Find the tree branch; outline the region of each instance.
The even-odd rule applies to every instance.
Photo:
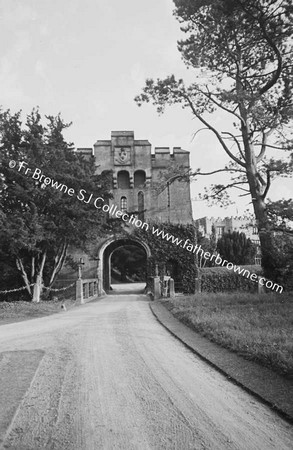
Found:
[[[242,189],[235,185],[243,184],[247,184],[247,182],[236,182],[234,183],[229,184],[225,186],[224,186],[212,195],[211,196],[212,198],[215,197],[227,189],[234,187],[240,189]],[[244,190],[243,188],[242,190]]]
[[[193,140],[194,140],[197,134],[201,131],[205,130],[209,130],[210,129],[206,127],[202,127],[204,128],[201,128],[194,133],[192,139]]]
[[[219,132],[206,121],[202,116],[197,113],[195,108],[193,104],[188,95],[184,94],[182,94],[183,96],[187,101],[194,115],[209,129],[215,134],[223,148],[230,158],[235,162],[241,166],[245,168],[245,164],[238,158],[231,153],[229,149],[226,145],[221,136]]]
[[[244,160],[245,160],[245,157],[242,151],[239,141],[237,139],[232,133],[228,132],[222,132],[222,134],[226,134],[232,137],[232,138],[236,144],[240,153]]]
[[[206,87],[208,91],[207,93],[202,90],[198,88],[194,88],[210,100],[216,105],[220,108],[229,113],[233,115],[237,118],[242,122],[243,122],[243,119],[236,113],[228,108],[224,106],[213,98],[213,94],[208,90],[207,85]]]
[[[270,188],[271,182],[270,170],[267,170],[267,181],[265,190],[262,196],[262,199],[265,200],[267,194]]]
[[[226,168],[222,169],[218,169],[210,172],[195,172],[190,174],[190,176],[193,176],[202,175],[206,176],[221,172],[234,172],[247,173],[243,170],[239,169],[235,169],[231,168],[232,169]]]
[[[282,56],[279,50],[274,42],[267,33],[265,25],[263,18],[259,18],[259,24],[263,32],[263,34],[267,42],[274,52],[277,58],[278,64],[277,68],[274,75],[260,90],[259,92],[259,96],[263,95],[266,92],[272,87],[274,86],[281,74],[282,70]]]
[[[268,134],[264,132],[263,131],[262,138],[261,149],[259,155],[255,157],[258,164],[261,160],[262,160],[264,155],[266,151],[266,146]]]
[[[293,146],[291,147],[286,148],[282,147],[278,147],[273,145],[267,144],[266,145],[267,148],[271,148],[285,151],[289,151],[293,149]],[[254,143],[254,146],[260,146],[263,144],[261,143]]]

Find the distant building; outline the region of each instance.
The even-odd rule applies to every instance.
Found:
[[[235,231],[239,232],[243,232],[253,243],[257,245],[257,249],[256,264],[260,264],[261,255],[260,254],[260,243],[258,231],[254,217],[242,216],[238,217],[213,218],[203,217],[194,221],[195,225],[204,237],[211,238],[213,231],[213,226],[215,229],[216,238],[217,240],[225,233],[231,233]]]

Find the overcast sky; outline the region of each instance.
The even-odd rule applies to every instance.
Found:
[[[56,114],[60,111],[64,119],[74,123],[65,136],[78,147],[91,147],[97,139],[109,139],[111,130],[134,130],[136,139],[147,139],[155,146],[179,146],[191,152],[191,164],[193,168],[201,167],[203,171],[221,168],[224,158],[223,153],[216,141],[207,131],[201,132],[192,140],[193,133],[201,127],[192,117],[190,112],[177,107],[170,108],[163,116],[158,116],[151,104],[138,109],[133,99],[141,90],[147,77],[163,77],[171,73],[191,80],[192,72],[186,69],[177,50],[176,41],[182,37],[179,24],[172,14],[173,4],[171,0],[63,0],[0,0],[1,9],[0,14],[0,103],[4,109],[10,108],[13,112],[22,109],[24,113],[30,112],[33,107],[38,106],[43,114]],[[208,208],[203,202],[193,201],[194,217],[242,214],[250,206],[247,198],[225,210],[218,207]],[[274,199],[291,196],[288,182],[274,183],[270,196]],[[208,182],[221,182],[218,177],[214,176],[192,183],[192,197],[196,198]],[[224,117],[216,114],[213,119],[223,130],[226,125]]]

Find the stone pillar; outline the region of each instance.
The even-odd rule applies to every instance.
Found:
[[[195,279],[195,293],[200,293],[201,291],[201,281],[200,277],[196,278]]]
[[[262,277],[258,277],[258,294],[262,294],[265,293],[265,290],[263,285],[259,283],[259,279]]]
[[[98,258],[97,261],[97,290],[98,296],[100,296],[105,295],[105,291],[103,289],[103,284],[102,280],[103,274],[103,263],[102,259]]]
[[[169,296],[170,298],[174,298],[175,296],[175,290],[174,279],[172,278],[170,278],[169,283]]]
[[[76,282],[76,301],[80,301],[81,305],[82,304],[84,303],[83,292],[83,284],[82,279],[78,279]]]
[[[159,275],[158,264],[156,264],[155,267],[155,276],[158,277]]]
[[[163,297],[168,297],[170,292],[170,277],[168,276],[164,276],[163,279],[163,287],[162,291],[163,291],[162,293]]]
[[[160,282],[160,278],[158,277],[153,277],[153,290],[154,300],[156,300],[161,297]]]

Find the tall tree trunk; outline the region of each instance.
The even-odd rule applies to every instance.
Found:
[[[63,267],[67,253],[68,244],[65,242],[63,242],[60,247],[59,251],[54,260],[54,265],[49,282],[48,287],[51,287],[56,277]]]
[[[40,302],[40,299],[42,291],[42,277],[40,273],[38,273],[35,279],[35,283],[33,289],[33,296],[32,301],[37,303]]]
[[[47,255],[46,251],[45,251],[42,256],[41,262],[37,273],[36,275],[34,287],[33,292],[33,296],[32,301],[37,303],[40,302],[41,295],[43,290],[43,271],[46,259],[46,255]]]
[[[19,271],[22,277],[25,284],[25,286],[30,296],[32,295],[30,284],[28,277],[26,272],[22,261],[21,258],[17,257],[16,260],[16,264],[17,268]]]
[[[240,100],[238,104],[240,113],[242,119],[241,128],[241,132],[243,141],[245,158],[247,179],[252,199],[253,207],[259,233],[262,258],[262,266],[264,270],[264,275],[269,278],[273,277],[274,272],[272,264],[273,260],[272,250],[273,251],[272,233],[270,233],[268,220],[265,203],[265,196],[266,184],[259,176],[257,166],[257,159],[255,153],[253,144],[250,137],[252,134],[249,127],[248,112],[244,103],[243,88],[240,75],[241,75],[242,65],[240,61],[239,68],[239,77],[236,83],[236,90]]]
[[[247,164],[246,168],[248,181],[252,200],[255,217],[256,218],[259,235],[262,258],[262,265],[265,277],[271,279],[276,279],[274,259],[274,240],[273,235],[270,229],[269,222],[266,210],[266,206],[264,197],[265,187],[258,178],[257,165],[254,153],[254,151],[250,143],[248,151],[250,153],[247,159]]]

